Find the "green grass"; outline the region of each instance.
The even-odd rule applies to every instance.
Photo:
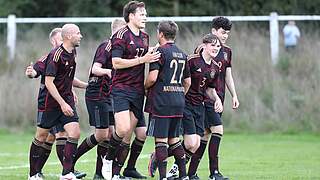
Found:
[[[223,139],[221,147],[220,160],[220,168],[223,173],[234,180],[278,179],[281,180],[320,179],[320,136],[308,134],[292,134],[288,135],[278,134],[226,134]],[[1,144],[0,151],[0,179],[12,180],[23,179],[27,179],[28,169],[28,151],[32,138],[32,134],[8,134],[4,131],[0,131],[0,140]],[[93,150],[82,157],[77,164],[76,169],[89,173],[85,179],[92,179],[95,166],[95,150]],[[57,159],[55,152],[53,151],[43,171],[48,180],[58,179],[58,175],[61,171],[61,167]],[[142,154],[138,162],[138,168],[142,173],[147,174],[148,157],[153,148],[153,140],[149,139],[145,146]],[[200,178],[207,179],[208,173],[208,163],[207,152],[202,161],[198,171]],[[170,158],[169,167],[171,166],[172,161]]]

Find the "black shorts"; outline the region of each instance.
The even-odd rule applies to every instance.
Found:
[[[58,123],[58,124],[52,127],[49,132],[50,134],[54,135],[59,132],[64,132],[65,131],[63,125],[60,123]]]
[[[181,121],[182,118],[176,117],[178,118],[163,118],[152,116],[150,113],[149,118],[148,127],[147,131],[147,135],[150,136],[158,138],[174,138],[179,137],[180,133]]]
[[[60,124],[63,126],[71,122],[79,122],[79,118],[75,107],[72,107],[74,115],[75,116],[69,117],[70,116],[65,116],[61,110],[45,111],[38,111],[37,122],[37,126],[41,128],[48,129],[50,129],[55,126],[59,124]]]
[[[132,111],[137,119],[138,119],[138,122],[137,127],[141,127],[145,126],[145,121],[143,111],[144,95],[133,92],[128,92],[120,90],[114,89],[113,88],[112,93],[114,109],[114,113],[116,113],[127,110]]]
[[[89,116],[89,122],[90,126],[93,126],[98,129],[104,129],[109,127],[109,115],[111,106],[111,102],[104,100],[92,100],[86,99],[86,104]]]
[[[223,125],[222,124],[221,113],[218,113],[214,111],[214,107],[212,106],[205,106],[205,128],[209,128],[213,126]]]
[[[204,134],[204,107],[201,103],[201,105],[193,105],[187,102],[184,110],[182,122],[183,132],[184,135],[189,135],[196,134],[201,136],[201,138]]]
[[[114,113],[113,112],[109,112],[109,126],[114,126],[115,124]]]

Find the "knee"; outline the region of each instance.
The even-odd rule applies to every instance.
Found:
[[[136,128],[136,138],[141,141],[145,141],[146,139],[146,127],[138,127],[140,128]]]
[[[129,124],[126,125],[124,124],[120,125],[119,126],[117,125],[115,130],[117,134],[119,137],[123,137],[127,135],[126,134],[131,131],[130,126]]]
[[[195,152],[198,148],[200,145],[200,140],[198,143],[198,141],[194,139],[189,139],[191,140],[184,141],[184,145],[186,149],[192,152]]]
[[[212,134],[213,133],[217,133],[223,135],[223,125],[217,125],[219,126],[215,126],[211,127]]]
[[[36,139],[40,142],[44,143],[45,142],[46,142],[48,135],[48,133],[45,133],[37,132],[35,138]]]
[[[51,134],[49,134],[46,139],[47,144],[48,143],[52,143],[53,144],[55,140],[55,136]]]

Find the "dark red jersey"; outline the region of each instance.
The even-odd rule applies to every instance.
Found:
[[[91,69],[88,82],[88,86],[87,86],[85,95],[87,99],[96,100],[100,100],[107,99],[109,96],[110,87],[111,83],[111,79],[108,75],[102,76],[96,76],[96,75],[92,73],[92,67],[91,68]],[[112,65],[111,46],[111,40],[108,39],[101,43],[98,47],[95,54],[92,65],[93,66],[94,63],[99,63],[103,66],[100,68],[108,69],[112,69]]]
[[[143,56],[147,53],[149,45],[149,36],[144,32],[140,31],[139,35],[137,36],[130,30],[128,26],[126,26],[113,35],[112,40],[112,58],[118,57],[124,59],[129,59],[128,60]],[[119,89],[124,91],[135,92],[140,94],[144,94],[144,73],[145,65],[141,64],[136,66],[128,68],[122,69],[118,69],[114,70],[112,80],[112,89]]]
[[[70,53],[66,51],[62,45],[52,50],[48,55],[45,70],[44,76],[53,76],[54,78],[53,84],[54,83],[60,95],[70,106],[74,106],[74,100],[72,90],[72,84],[74,77],[76,68],[76,64],[75,59],[76,54],[75,50]],[[38,100],[38,109],[41,111],[47,111],[60,109],[60,105],[58,103],[50,94],[45,86],[39,88],[40,90]]]
[[[215,82],[218,76],[219,72],[219,68],[216,62],[212,60],[210,64],[207,64],[203,58],[201,54],[193,54],[188,57],[188,63],[190,68],[191,80],[191,85],[188,92],[186,96],[186,101],[194,105],[199,105],[203,103],[206,95],[206,91],[208,87],[213,88],[215,88]]]

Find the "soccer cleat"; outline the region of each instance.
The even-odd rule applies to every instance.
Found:
[[[178,166],[175,164],[173,164],[170,170],[167,172],[166,176],[168,179],[171,178],[169,179],[173,178],[178,177],[179,169],[178,171]]]
[[[43,180],[42,176],[38,173],[28,178],[28,180]]]
[[[101,168],[102,176],[105,178],[103,179],[109,180],[113,179],[112,176],[112,162],[114,161],[110,160],[107,160],[106,157],[106,156],[102,158],[103,165],[102,166],[102,170]]]
[[[77,178],[76,177],[72,172],[69,173],[65,175],[61,175],[60,178],[60,180],[80,180]]]
[[[123,176],[137,179],[147,179],[147,177],[143,175],[136,170],[136,168],[125,168],[123,172]]]
[[[215,174],[210,175],[208,179],[209,180],[229,180],[229,178],[228,177],[224,177],[219,171],[215,170],[214,173]]]
[[[75,170],[74,170],[73,174],[77,177],[75,178],[81,179],[85,177],[86,175],[86,173]]]
[[[152,152],[150,156],[149,162],[148,165],[148,172],[150,177],[154,177],[156,172],[157,166],[155,154],[155,152]]]
[[[195,175],[192,175],[188,178],[191,180],[200,180],[200,179],[197,174],[193,174]]]
[[[132,178],[122,176],[120,175],[114,175],[112,178],[112,180],[129,180]]]
[[[189,180],[189,178],[190,177],[187,176],[179,178],[181,180]]]
[[[45,179],[45,177],[43,173],[41,172],[39,172],[38,175],[40,178]]]
[[[93,180],[104,180],[103,176],[96,174],[95,174],[93,178]]]

